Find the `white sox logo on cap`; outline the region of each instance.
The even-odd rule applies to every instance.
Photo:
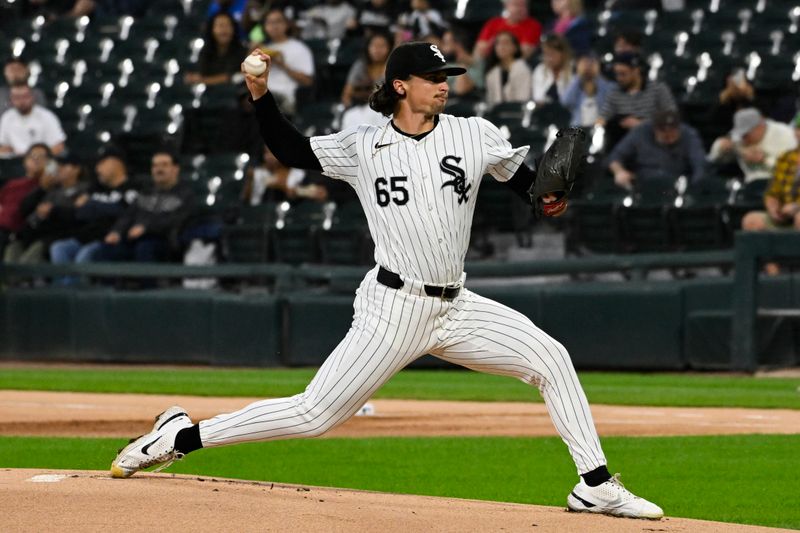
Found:
[[[446,63],[445,57],[444,56],[440,50],[438,49],[437,45],[432,44],[431,46],[430,44],[430,48],[434,53],[434,55],[440,58],[442,62],[442,63]]]

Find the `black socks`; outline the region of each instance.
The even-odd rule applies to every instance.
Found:
[[[199,424],[196,424],[190,427],[182,429],[177,433],[174,447],[176,451],[185,454],[194,451],[203,447],[200,437],[199,428]]]
[[[603,465],[591,471],[581,475],[585,483],[591,487],[596,487],[607,481],[612,477],[609,472],[606,465]]]

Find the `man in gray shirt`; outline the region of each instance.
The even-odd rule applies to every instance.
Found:
[[[608,157],[608,167],[614,175],[615,183],[619,186],[630,189],[635,179],[644,180],[658,178],[666,178],[675,179],[682,175],[694,182],[704,176],[705,154],[700,136],[695,129],[681,122],[678,113],[670,110],[657,113],[652,120],[644,122],[630,131],[617,145]]]
[[[30,76],[29,68],[25,62],[18,58],[12,58],[5,63],[3,72],[7,86],[0,87],[0,116],[11,107],[10,92],[10,88],[15,85],[22,83],[27,84]],[[47,104],[46,97],[39,88],[32,88],[35,103],[46,108]]]
[[[625,52],[614,55],[613,68],[617,86],[611,89],[599,111],[597,124],[605,127],[606,148],[611,150],[623,136],[644,121],[649,120],[658,112],[677,109],[674,98],[668,86],[662,82],[648,80],[644,59],[638,54],[631,52]]]

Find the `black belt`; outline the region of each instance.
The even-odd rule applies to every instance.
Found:
[[[425,295],[439,297],[446,300],[454,300],[459,294],[462,287],[454,287],[430,285],[424,285]],[[392,289],[399,289],[403,287],[404,283],[398,274],[392,272],[381,266],[379,270],[376,278],[378,282]]]

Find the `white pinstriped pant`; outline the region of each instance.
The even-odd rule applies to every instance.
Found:
[[[422,295],[422,283],[405,281],[405,286],[397,291],[376,282],[377,266],[367,274],[356,293],[353,322],[346,336],[323,364],[304,392],[291,397],[258,401],[234,413],[220,415],[199,423],[201,440],[205,448],[243,442],[310,437],[318,436],[349,419],[385,382],[418,357],[428,353],[453,363],[485,373],[512,376],[539,388],[556,429],[567,446],[580,474],[588,472],[606,463],[588,404],[566,349],[519,312],[465,289],[452,301]]]

